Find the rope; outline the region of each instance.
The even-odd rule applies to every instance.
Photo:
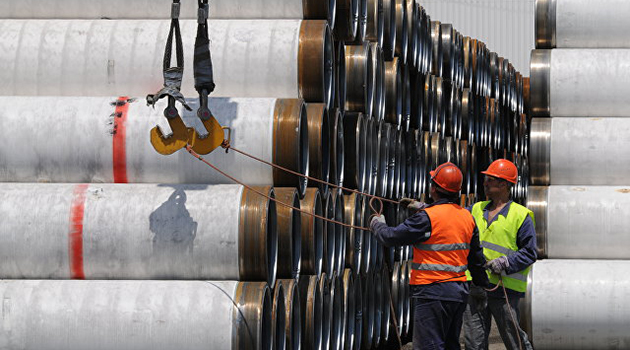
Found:
[[[223,140],[225,141],[220,145],[226,150],[226,154],[230,149],[245,156],[275,168],[289,173],[293,175],[305,178],[319,183],[328,185],[328,186],[341,189],[345,191],[363,195],[372,199],[377,198],[380,202],[384,201],[394,204],[398,204],[401,202],[394,200],[388,199],[345,187],[336,185],[313,177],[302,174],[276,164],[269,162],[233,147],[230,144],[227,140]],[[381,204],[381,213],[382,211],[382,202]],[[373,210],[377,213],[379,211]]]
[[[270,196],[259,191],[252,187],[247,185],[239,180],[224,172],[214,165],[207,161],[202,157],[194,151],[190,145],[186,145],[186,149],[191,155],[221,174],[234,182],[243,186],[247,189],[252,191],[257,194],[285,207],[292,209],[304,214],[329,222],[349,228],[358,230],[367,231],[371,231],[369,228],[352,225],[337,221],[321,216],[314,214],[293,206],[280,201],[275,198],[270,197]]]

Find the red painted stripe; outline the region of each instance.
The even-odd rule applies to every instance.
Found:
[[[113,142],[113,175],[115,183],[128,183],[127,175],[126,152],[126,123],[129,103],[127,102],[129,97],[123,96],[116,101],[116,107],[114,117]]]
[[[68,242],[70,274],[72,279],[85,279],[83,260],[83,224],[86,195],[88,184],[79,184],[74,187],[72,203],[70,211],[70,225],[69,229]]]

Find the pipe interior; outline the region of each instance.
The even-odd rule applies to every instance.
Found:
[[[271,286],[273,286],[275,282],[277,273],[277,262],[278,258],[277,254],[278,246],[277,219],[276,201],[268,200],[267,209],[266,224],[267,228],[266,237],[267,277],[267,283]],[[269,197],[275,198],[272,191]]]
[[[273,350],[272,333],[273,328],[272,325],[272,304],[269,289],[265,288],[263,299],[261,317],[262,317],[261,324],[261,331],[262,349],[267,350]]]
[[[309,150],[308,127],[308,120],[307,116],[306,105],[302,104],[300,108],[301,110],[299,116],[300,119],[298,127],[299,138],[298,143],[299,150],[297,150],[298,156],[298,173],[308,176],[309,174]],[[297,177],[298,182],[297,186],[300,196],[303,197],[308,184],[308,179],[305,177]]]
[[[336,247],[336,235],[335,224],[330,221],[326,221],[324,225],[325,225],[325,252],[324,271],[328,274],[332,274],[335,268],[336,256],[335,245]],[[332,191],[329,191],[328,197],[325,204],[326,218],[328,219],[335,220],[335,215],[334,200],[333,196]]]
[[[300,274],[301,256],[301,213],[296,210],[291,210],[292,216],[292,264],[293,278],[297,278]],[[300,208],[300,202],[297,194],[294,198],[292,206],[295,208]]]
[[[291,332],[291,350],[299,350],[301,347],[301,325],[302,317],[299,300],[297,285],[295,282],[293,285],[293,290],[291,293],[290,305],[291,309],[291,318],[290,316],[291,327],[289,331]]]
[[[332,39],[331,31],[329,26],[326,26],[323,44],[324,62],[323,61],[324,66],[323,69],[324,75],[323,79],[324,87],[324,102],[328,108],[332,107],[333,103],[334,89],[335,89],[334,82],[334,78],[335,74],[334,69],[334,59],[335,61],[334,51],[333,47],[334,43]],[[328,0],[331,2],[335,2],[337,0]]]
[[[276,315],[275,334],[274,333],[275,341],[274,350],[286,350],[286,314],[285,303],[284,290],[282,284],[278,283],[276,287],[277,289],[277,295],[275,315]]]
[[[322,271],[323,265],[324,243],[324,223],[321,218],[315,217],[317,218],[313,218],[314,228],[313,227],[314,243],[313,241],[314,249],[314,267],[316,275],[320,275]],[[323,210],[322,206],[321,195],[318,193],[315,199],[315,215],[322,217],[323,215]]]

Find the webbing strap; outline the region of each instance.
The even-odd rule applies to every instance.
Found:
[[[211,56],[209,48],[209,39],[207,22],[209,7],[208,0],[198,0],[199,9],[198,10],[198,25],[197,34],[195,42],[194,61],[194,69],[195,89],[201,94],[209,94],[213,92],[215,87],[215,84],[213,80],[213,70]]]
[[[165,97],[169,96],[169,105],[165,110],[165,116],[168,118],[176,116],[174,112],[174,105],[175,101],[179,102],[188,110],[192,110],[187,104],[182,93],[180,92],[184,69],[183,47],[179,22],[179,16],[180,0],[173,0],[171,11],[171,24],[167,40],[163,61],[163,70],[164,84],[162,88],[154,94],[147,95],[146,99],[148,105],[155,106],[156,102]],[[173,37],[175,37],[175,43],[176,59],[177,65],[171,68],[171,61],[173,41]]]

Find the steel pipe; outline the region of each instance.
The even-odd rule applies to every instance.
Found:
[[[353,228],[347,228],[348,233],[346,237],[345,267],[352,269],[355,273],[359,273],[362,267],[361,264],[363,260],[363,238],[364,234],[362,230],[358,230]],[[347,224],[355,226],[363,226],[363,197],[355,193],[344,196],[345,209],[344,216],[346,225]]]
[[[0,66],[13,68],[0,71],[0,77],[5,83],[0,89],[1,95],[96,96],[127,95],[143,96],[163,86],[162,63],[162,49],[168,33],[169,21],[137,20],[133,21],[65,20],[12,20],[0,22],[1,32],[0,40],[3,44]],[[326,21],[277,20],[253,21],[209,21],[209,31],[214,53],[220,53],[221,60],[215,59],[213,68],[214,78],[217,86],[213,93],[214,97],[260,97],[303,98],[310,102],[323,102],[330,107],[333,101],[334,87],[332,66],[333,56],[333,42]],[[197,27],[196,21],[185,20],[180,23],[184,47],[192,47]],[[185,95],[198,95],[193,86],[193,69],[187,69],[184,75],[181,92]],[[186,67],[193,67],[193,50],[185,50],[184,57]]]
[[[308,188],[304,197],[300,202],[300,208],[310,214],[302,213],[300,221],[301,223],[301,258],[300,273],[308,275],[320,275],[323,267],[324,241],[324,225],[326,225],[323,220],[314,216],[315,215],[322,217],[325,216],[321,193],[317,188]]]
[[[389,158],[390,160],[391,125],[384,122],[380,122],[378,128],[378,177],[379,181],[376,192],[377,195],[382,197],[387,196],[393,186],[393,178],[389,177],[390,171],[390,165]]]
[[[331,129],[330,131],[331,139],[331,143],[330,147],[331,157],[330,177],[330,182],[339,186],[343,186],[344,176],[344,141],[343,118],[343,110],[337,109],[329,116],[333,118],[329,120]]]
[[[334,68],[335,76],[335,100],[334,107],[336,108],[343,109],[346,103],[347,97],[346,74],[346,63],[345,59],[346,55],[345,46],[344,42],[340,41],[335,43],[335,54],[334,52],[335,64]]]
[[[435,120],[436,124],[434,124],[433,132],[438,132],[443,137],[445,137],[447,128],[446,121],[446,112],[447,108],[446,101],[446,96],[445,87],[443,83],[443,79],[440,77],[433,77],[434,81],[433,84],[435,93],[434,94],[434,103],[436,116]]]
[[[403,68],[402,83],[403,81],[402,97],[403,103],[401,123],[399,128],[404,131],[409,131],[412,115],[412,98],[410,80],[410,70],[413,70],[409,65],[405,65]]]
[[[278,240],[275,202],[237,185],[157,185],[129,184],[124,186],[113,184],[86,185],[82,184],[33,184],[5,183],[0,185],[0,195],[3,205],[1,216],[15,218],[0,228],[1,251],[10,263],[2,265],[0,275],[8,279],[60,279],[75,278],[98,279],[202,279],[265,280],[273,284],[276,278]],[[274,191],[268,187],[266,194],[273,197]]]
[[[277,221],[278,245],[278,269],[277,274],[278,278],[289,278],[293,279],[298,278],[300,274],[302,241],[301,243],[301,213],[293,208],[300,209],[300,202],[297,190],[294,188],[278,188],[274,189],[276,199],[280,202],[291,206],[292,208],[282,205],[276,205]],[[265,192],[271,190],[265,188]]]
[[[348,319],[349,323],[354,323],[353,326],[348,323],[348,327],[354,327],[353,336],[350,340],[346,335],[345,348],[347,350],[357,350],[361,349],[361,345],[363,324],[363,295],[360,275],[358,273],[354,279],[353,277],[354,287],[350,291],[350,298],[353,299],[354,305],[354,313],[348,315]]]
[[[384,345],[389,341],[390,329],[390,317],[392,317],[391,312],[390,306],[391,300],[391,277],[389,271],[389,267],[384,266],[382,270],[382,297],[381,324],[381,339],[380,343]],[[393,263],[391,266],[394,267]]]
[[[423,156],[423,166],[422,171],[423,175],[423,184],[422,193],[428,196],[430,187],[430,171],[433,170],[433,150],[431,142],[431,133],[426,130],[423,134],[422,146]]]
[[[627,117],[630,104],[627,99],[628,91],[627,82],[630,78],[630,72],[625,68],[630,60],[630,50],[622,49],[558,49],[554,50],[533,50],[531,57],[531,112],[535,116],[572,117],[592,117],[596,116],[613,117]]]
[[[433,57],[431,69],[432,74],[438,77],[441,77],[443,73],[443,59],[442,34],[442,29],[440,21],[431,21],[431,31],[432,53]]]
[[[336,228],[335,230],[336,225],[330,221],[324,221],[324,239],[323,262],[323,270],[328,276],[332,275],[336,268],[337,258],[337,250]],[[336,213],[335,212],[335,203],[336,191],[331,189],[323,202],[324,216],[326,219],[335,220]]]
[[[373,119],[368,119],[366,123],[367,124],[366,129],[366,177],[365,192],[371,194],[375,194],[376,188],[379,180],[378,177],[378,127],[378,123]]]
[[[390,130],[390,135],[391,143],[388,147],[390,148],[388,160],[388,164],[387,168],[388,172],[388,198],[394,198],[398,196],[398,190],[400,183],[400,168],[398,162],[400,158],[400,153],[398,147],[399,131],[392,127]]]
[[[437,132],[437,113],[435,84],[436,82],[434,75],[428,74],[425,76],[424,87],[424,95],[423,93],[424,101],[424,115],[422,127],[422,130],[432,132]]]
[[[155,124],[156,118],[165,135],[171,129],[160,115],[165,104],[160,103],[155,110],[134,99],[124,98],[16,97],[0,97],[0,105],[7,107],[1,113],[0,123],[7,134],[0,143],[7,148],[0,152],[2,160],[0,180],[7,182],[109,182],[162,183],[231,183],[232,181],[182,152],[170,157],[163,157],[154,151],[149,141],[148,132]],[[309,155],[306,109],[300,100],[265,99],[210,99],[209,104],[220,124],[239,129],[232,134],[231,145],[261,158],[307,175]],[[208,161],[249,185],[295,186],[303,193],[307,183],[304,179],[287,174],[233,152],[227,154],[218,151],[205,156]],[[47,143],[33,143],[19,154],[7,152],[21,139],[33,133],[33,130],[47,130]],[[181,110],[185,122],[200,131],[204,130],[195,113]],[[51,114],[64,116],[66,124],[57,124]],[[189,100],[193,106],[198,102]]]
[[[346,69],[346,76],[347,96],[345,110],[350,111],[362,112],[367,115],[371,115],[373,106],[374,83],[374,79],[373,75],[374,71],[372,67],[373,61],[371,56],[373,52],[371,51],[368,42],[361,45],[346,45],[346,57],[345,61]]]
[[[626,259],[630,256],[625,248],[630,241],[625,233],[630,220],[628,211],[630,200],[627,195],[630,191],[628,188],[616,186],[555,186],[545,187],[531,186],[527,201],[527,205],[535,214],[539,248],[543,256],[560,259],[566,258],[597,259]],[[597,235],[592,234],[597,231]]]
[[[443,52],[443,75],[444,79],[453,81],[455,76],[455,47],[454,42],[455,36],[452,24],[447,23],[443,23],[441,26],[441,35],[440,39]]]
[[[344,293],[341,277],[340,279],[336,273],[331,276],[329,286],[328,303],[326,303],[326,296],[324,299],[324,309],[329,308],[329,312],[331,316],[330,335],[330,339],[329,346],[325,349],[340,350],[343,348],[343,315],[344,307],[343,303],[344,297],[343,293]]]
[[[397,30],[396,23],[396,0],[383,0],[384,33],[383,46],[383,54],[386,61],[391,61],[394,57],[396,45]]]
[[[424,63],[424,67],[423,72],[425,75],[430,73],[432,68],[433,62],[433,47],[432,43],[431,34],[432,30],[430,17],[426,13],[423,8],[422,15],[422,22],[421,24],[423,28],[422,32],[424,37],[424,56],[425,58]]]
[[[359,112],[347,112],[343,120],[344,126],[344,151],[346,157],[344,167],[344,182],[345,186],[363,192],[366,181],[366,151],[367,121],[363,114]]]
[[[321,276],[319,282],[319,287],[322,298],[322,340],[320,349],[329,349],[331,346],[331,335],[333,312],[334,301],[331,297],[331,280],[328,276],[324,271]]]
[[[357,34],[359,22],[359,13],[361,0],[338,0],[336,5],[336,16],[334,30],[333,32],[335,40],[342,41],[354,41]]]
[[[283,279],[281,280],[277,280],[274,290],[274,300],[279,292],[279,286],[281,286],[284,292],[285,318],[285,348],[289,350],[301,350],[302,336],[301,322],[302,318],[300,297],[297,280],[295,279]],[[274,308],[274,313],[280,311],[276,308]]]
[[[272,332],[273,349],[277,349],[286,350],[286,308],[284,286],[277,280],[273,291]]]
[[[367,350],[372,348],[373,339],[375,328],[374,319],[375,321],[375,287],[373,283],[373,273],[368,273],[362,277],[361,280],[363,291],[363,328],[362,332],[363,334],[361,344],[361,348]]]
[[[417,143],[418,131],[413,129],[406,133],[405,142],[406,157],[405,159],[406,177],[407,181],[405,197],[414,198],[418,198],[418,161],[421,155],[418,148]]]
[[[362,231],[363,236],[362,241],[362,256],[361,267],[360,271],[354,271],[357,275],[361,274],[365,274],[369,272],[373,269],[375,252],[376,247],[372,245],[372,241],[373,235],[371,231]],[[370,200],[366,197],[367,198],[363,198],[362,205],[362,220],[361,222],[363,227],[369,227],[369,223],[371,214],[371,210],[369,204]]]
[[[624,275],[630,265],[628,261],[620,260],[545,260],[535,263],[528,278],[528,288],[522,309],[529,335],[537,349],[602,349],[627,347],[627,331],[630,326],[629,308],[630,292],[628,279]]]
[[[345,268],[346,246],[346,227],[340,224],[335,224],[335,261],[334,270],[337,276],[341,276]],[[339,223],[345,223],[345,206],[343,194],[342,190],[336,190],[334,196],[334,212],[335,210],[334,220]]]
[[[385,88],[384,92],[385,98],[385,111],[384,120],[389,123],[397,125],[400,125],[402,121],[403,105],[403,68],[399,58],[395,57],[391,62],[385,62]]]
[[[378,121],[383,120],[385,112],[385,86],[386,82],[385,71],[385,62],[383,59],[383,54],[381,48],[375,43],[370,43],[370,47],[372,60],[372,68],[373,90],[372,112],[371,117]]]
[[[43,0],[32,0],[27,3],[18,3],[7,0],[1,0],[0,5],[0,11],[2,18],[13,19],[170,19],[172,1],[164,0],[140,0],[124,1],[120,0],[106,1],[81,1],[63,0],[53,3]],[[334,26],[335,11],[335,0],[319,1],[311,0],[307,1],[285,0],[279,2],[271,0],[256,1],[242,0],[226,2],[209,2],[209,16],[214,19],[326,19]],[[198,6],[193,2],[182,2],[179,11],[179,19],[197,19]]]
[[[384,33],[384,29],[385,19],[383,15],[383,0],[366,0],[368,8],[367,17],[367,23],[365,39],[367,41],[377,43],[379,47],[383,46]]]
[[[416,0],[405,0],[406,13],[407,21],[408,45],[407,54],[406,65],[415,70],[417,70],[417,66],[419,50],[418,46],[419,42],[419,38],[418,27],[416,22],[418,6],[417,8],[416,4]]]
[[[630,11],[630,4],[624,1],[613,0],[599,1],[595,10],[592,3],[585,0],[537,0],[535,6],[535,22],[536,48],[541,49],[564,48],[630,48],[630,40],[624,35],[630,28],[624,14]]]
[[[381,269],[377,269],[374,273],[373,285],[375,302],[374,332],[372,340],[372,347],[377,348],[381,343],[381,332],[382,324],[384,321],[382,313],[383,311],[383,283],[382,278]]]
[[[406,64],[409,37],[406,10],[406,0],[395,0],[395,11],[396,33],[395,52],[395,56],[399,57],[401,64]]]
[[[4,302],[3,324],[6,331],[0,332],[0,342],[5,348],[36,349],[83,349],[92,348],[97,344],[109,349],[129,348],[140,349],[170,348],[175,349],[272,349],[272,302],[267,284],[263,282],[203,281],[109,281],[1,280],[0,285],[0,296]],[[284,314],[284,310],[274,310],[279,314]]]
[[[404,324],[404,330],[403,334],[410,334],[413,327],[413,310],[411,302],[411,296],[409,283],[411,274],[411,263],[412,262],[408,261],[403,264],[402,278],[403,290],[403,308],[404,314],[403,318]]]
[[[307,113],[308,138],[309,142],[309,170],[310,176],[327,182],[330,180],[330,147],[331,141],[329,115],[327,110],[324,104],[311,103],[306,105]],[[318,187],[321,192],[325,194],[328,190],[328,185],[320,182],[308,180],[309,187]]]
[[[320,278],[314,274],[309,276],[304,276],[299,279],[300,307],[302,314],[305,317],[301,321],[301,344],[303,349],[308,350],[317,350],[321,349],[322,341],[323,317],[323,300],[322,291],[320,288]]]
[[[531,125],[531,146],[532,184],[539,185],[624,185],[628,183],[626,174],[630,173],[630,165],[625,160],[629,159],[626,150],[630,143],[630,139],[627,135],[630,131],[630,121],[626,118],[533,118]],[[615,164],[614,171],[603,171],[610,168],[611,161]]]
[[[424,110],[425,92],[424,90],[426,77],[421,73],[414,73],[410,75],[411,101],[411,115],[409,127],[412,129],[421,130],[423,126],[425,117]]]
[[[343,287],[342,306],[343,304],[342,331],[342,349],[353,349],[355,340],[355,290],[352,270],[348,268],[344,270],[341,280]]]

